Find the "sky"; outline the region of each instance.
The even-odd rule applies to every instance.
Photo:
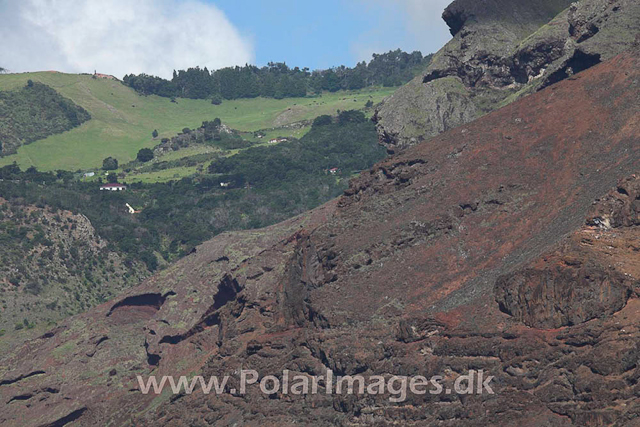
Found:
[[[173,70],[199,65],[211,70],[234,65],[254,64],[261,66],[271,61],[313,69],[323,69],[340,65],[352,66],[361,61],[370,59],[372,53],[381,53],[398,48],[406,51],[421,50],[424,54],[436,51],[450,39],[449,31],[440,16],[450,0],[326,0],[322,1],[286,0],[0,0],[0,66],[12,72],[51,70],[76,73],[96,71],[121,77],[130,73],[145,73],[170,78]]]

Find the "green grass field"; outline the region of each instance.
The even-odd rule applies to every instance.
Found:
[[[392,94],[395,88],[377,88],[354,92],[328,93],[318,97],[279,99],[260,98],[225,101],[217,107],[206,100],[179,99],[173,104],[169,99],[156,96],[143,97],[117,81],[94,79],[89,75],[66,74],[51,72],[0,75],[0,90],[11,90],[26,84],[29,79],[47,84],[91,113],[92,119],[75,129],[20,147],[17,154],[0,159],[0,167],[15,161],[23,168],[34,166],[43,171],[61,169],[70,170],[98,168],[105,157],[111,156],[117,158],[121,164],[133,159],[140,148],[155,146],[159,141],[151,138],[152,129],[157,129],[161,137],[171,137],[186,127],[193,128],[198,127],[202,121],[219,117],[227,125],[238,130],[251,132],[266,129],[268,137],[279,136],[302,136],[308,129],[275,129],[303,120],[311,119],[323,114],[335,114],[336,110],[361,109],[368,100],[378,103],[385,97]]]
[[[138,182],[148,183],[163,182],[180,179],[197,173],[197,167],[193,167],[181,167],[168,169],[155,172],[148,172],[140,174],[133,174],[127,175],[125,181],[129,183]]]
[[[162,155],[161,158],[162,161],[169,161],[178,160],[183,158],[192,156],[200,154],[203,154],[222,151],[218,148],[213,146],[199,144],[184,148],[178,151],[172,151]]]

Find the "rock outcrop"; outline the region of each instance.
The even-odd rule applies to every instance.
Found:
[[[146,278],[144,267],[129,261],[111,248],[108,241],[99,236],[87,217],[67,211],[50,209],[26,204],[20,199],[5,200],[0,197],[0,228],[2,235],[0,246],[0,336],[20,341],[34,326],[44,327],[48,324],[98,305]]]
[[[640,179],[634,175],[619,182],[616,189],[594,204],[590,210],[585,226],[567,238],[558,249],[544,255],[525,268],[498,278],[496,285],[496,299],[503,311],[529,326],[539,328],[555,328],[583,323],[589,320],[613,315],[624,307],[632,296],[636,296],[640,286],[634,266],[626,262],[638,252],[640,216]]]
[[[453,39],[438,52],[425,72],[382,103],[374,116],[382,144],[392,153],[465,123],[527,95],[578,73],[612,57],[631,47],[640,31],[640,4],[634,0],[583,0],[573,3],[569,0],[502,1],[494,0],[479,2],[471,0],[456,0],[444,11],[443,18],[451,29]]]
[[[71,420],[81,425],[390,425],[598,425],[630,423],[640,415],[639,389],[640,323],[638,227],[626,219],[635,203],[635,184],[625,184],[594,206],[620,179],[640,170],[640,57],[629,52],[388,159],[354,179],[342,199],[268,229],[221,234],[175,264],[119,298],[67,320],[38,339],[4,353],[0,360],[0,425],[63,425]],[[442,376],[445,389],[474,369],[493,376],[493,394],[408,394],[402,402],[390,402],[390,394],[328,394],[323,383],[317,395],[263,394],[257,386],[239,394],[238,370],[250,369],[282,379],[284,368],[294,375],[360,375]],[[223,394],[141,394],[136,376],[232,375]],[[606,218],[620,218],[604,226],[585,226],[584,218]]]
[[[608,229],[611,228],[628,227],[640,225],[640,180],[636,174],[619,182],[617,188],[601,200],[597,201],[591,211],[587,223],[589,225]]]

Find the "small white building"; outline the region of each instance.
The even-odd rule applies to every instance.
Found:
[[[86,178],[95,176],[95,172],[88,172],[84,174],[84,178],[85,176]]]
[[[124,191],[128,188],[125,185],[117,183],[107,183],[109,184],[104,184],[100,186],[100,191]]]

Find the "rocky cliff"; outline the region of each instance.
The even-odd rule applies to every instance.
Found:
[[[631,424],[639,416],[640,338],[638,191],[636,172],[640,171],[640,57],[630,51],[383,161],[353,181],[343,197],[309,213],[264,230],[224,234],[198,247],[196,252],[122,296],[68,320],[29,343],[5,353],[0,359],[0,423],[8,425],[123,425],[373,425],[584,425]],[[255,369],[262,375],[321,375],[331,370],[337,375],[442,375],[447,388],[468,371],[481,369],[493,377],[494,395],[410,394],[400,403],[389,402],[390,394],[263,394],[255,387],[240,395],[236,376],[227,384],[225,394],[141,394],[135,375],[231,375],[241,369]]]
[[[558,247],[535,260],[524,268],[501,277],[496,282],[496,299],[502,311],[535,328],[556,328],[581,324],[590,320],[613,315],[625,307],[630,299],[638,296],[640,282],[637,278],[640,261],[638,254],[640,239],[640,179],[635,175],[623,180],[604,198],[595,202],[583,227],[563,240]]]
[[[423,141],[503,106],[521,97],[574,75],[618,54],[631,46],[640,30],[640,3],[634,0],[583,0],[576,2],[564,0],[502,1],[455,0],[445,11],[443,17],[451,29],[453,39],[436,54],[426,71],[381,104],[374,116],[381,142],[392,152]]]

